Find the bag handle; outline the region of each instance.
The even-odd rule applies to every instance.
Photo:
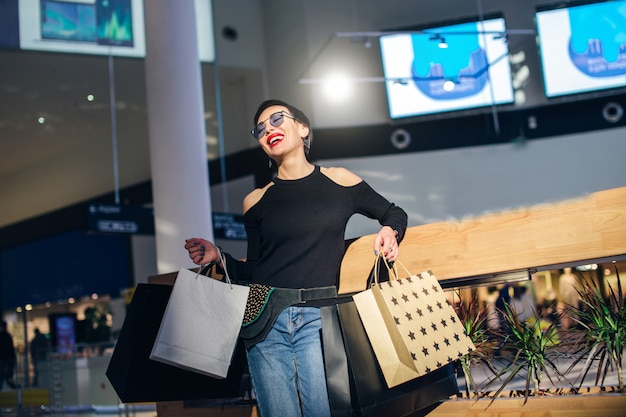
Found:
[[[380,251],[376,256],[376,258],[373,270],[372,277],[370,277],[369,284],[370,287],[374,285],[380,285],[379,274],[380,269],[381,265],[381,259],[382,259],[388,271],[389,280],[395,279],[399,279],[397,269],[394,262],[389,262],[383,255]],[[391,276],[393,271],[393,277]],[[373,282],[371,281],[373,277]]]
[[[223,252],[219,246],[218,245],[217,249],[220,260],[222,267],[223,271],[224,269],[225,280],[230,286],[232,289],[232,282],[229,275],[227,267],[226,259]]]
[[[387,269],[389,276],[389,280],[398,280],[400,279],[397,265],[399,264],[405,271],[409,276],[414,275],[397,259],[393,262],[389,262],[380,252],[376,258],[373,274],[374,282],[372,283],[370,278],[370,286],[375,285],[373,284],[379,285],[379,273],[380,263],[381,257]]]
[[[226,261],[226,259],[223,253],[223,252],[219,246],[216,246],[217,252],[218,252],[218,256],[222,266],[222,268],[224,271],[225,280],[230,286],[232,289],[232,282],[229,275],[227,268]],[[197,270],[195,278],[197,279],[200,274],[200,273],[204,268],[208,267],[210,268],[214,262],[210,262],[212,263],[205,264],[203,265]]]
[[[396,261],[393,263],[392,267],[394,274],[396,277],[396,279],[400,279],[398,274],[398,270],[397,265],[399,264],[405,271],[408,275],[408,276],[412,276],[413,275],[397,258]]]

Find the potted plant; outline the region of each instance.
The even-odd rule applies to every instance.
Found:
[[[500,371],[485,385],[485,389],[499,381],[500,385],[492,396],[491,404],[514,378],[521,376],[525,378],[524,405],[527,401],[530,394],[537,395],[541,392],[541,381],[544,376],[554,385],[553,375],[560,380],[568,381],[564,374],[559,369],[555,360],[560,354],[557,349],[559,343],[556,322],[545,322],[534,309],[532,317],[527,320],[521,320],[516,310],[509,304],[504,302],[504,310],[500,312],[503,317],[503,326],[498,332],[500,343],[501,351],[510,353],[509,357],[503,354],[504,365]]]
[[[595,361],[598,361],[595,384],[603,387],[607,374],[614,368],[617,374],[619,392],[626,392],[624,389],[622,359],[626,338],[626,304],[617,267],[615,269],[617,280],[617,290],[608,284],[609,294],[604,297],[598,285],[595,281],[578,276],[579,285],[576,289],[580,298],[580,306],[569,306],[573,314],[574,321],[579,325],[583,332],[582,336],[575,342],[575,348],[577,352],[577,358],[572,365],[569,370],[586,358],[583,368],[579,376],[580,381],[579,389]]]
[[[477,297],[475,296],[468,302],[463,301],[458,291],[455,294],[459,300],[455,305],[455,309],[460,320],[464,327],[465,332],[475,345],[476,349],[460,358],[459,362],[465,379],[465,393],[468,397],[473,393],[476,398],[480,397],[480,393],[479,388],[474,379],[472,369],[475,366],[480,366],[489,370],[494,376],[499,372],[492,363],[494,347],[497,343],[490,335],[490,331],[487,324],[488,316],[488,311],[486,307],[481,307]]]
[[[606,358],[600,367],[603,372],[602,381],[608,372],[615,371],[615,366],[606,362],[609,356],[621,362],[617,351],[623,351],[624,343],[609,343],[616,354],[609,354],[604,347],[587,342],[573,356],[569,338],[561,341],[558,326],[559,320],[549,320],[534,310],[527,320],[520,319],[515,303],[503,305],[498,311],[502,318],[499,330],[491,330],[488,324],[488,310],[474,298],[469,303],[460,301],[454,304],[458,315],[477,349],[461,358],[458,369],[463,369],[465,381],[465,395],[458,396],[456,401],[446,401],[430,414],[434,417],[451,415],[470,416],[483,412],[488,408],[494,416],[518,413],[523,406],[528,405],[531,410],[551,410],[572,407],[571,396],[585,393],[572,383],[568,377],[573,366],[566,370],[573,359],[581,360],[577,355],[589,352],[588,362],[601,357]],[[613,339],[601,339],[597,334],[605,335],[609,332],[589,332],[596,337],[589,339],[589,335],[583,340],[604,341],[618,339],[625,342],[623,333],[626,323],[621,283],[616,291],[610,290],[610,297],[605,300],[598,289],[589,292],[589,287],[581,286],[581,291],[596,297],[581,306],[595,306],[593,311],[612,312],[610,318],[606,318],[607,323],[616,324],[613,328]],[[626,403],[626,396],[610,394],[606,396],[591,395],[578,398],[575,406],[591,411],[593,415],[621,416]],[[479,366],[487,365],[490,372],[484,372]],[[622,378],[621,366],[616,371]],[[588,324],[589,330],[599,328]],[[475,401],[470,401],[470,390]],[[519,388],[520,379],[525,388]],[[589,313],[589,308],[580,307]],[[515,387],[506,392],[506,387]],[[543,386],[544,380],[550,381]],[[595,389],[589,393],[597,393]]]

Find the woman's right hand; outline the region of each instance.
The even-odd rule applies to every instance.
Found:
[[[219,249],[211,242],[205,239],[199,238],[190,238],[185,240],[184,248],[188,251],[190,259],[197,265],[204,265],[213,262],[219,263],[220,259]]]

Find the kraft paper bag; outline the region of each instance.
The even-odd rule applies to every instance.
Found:
[[[240,331],[250,287],[232,284],[226,275],[226,282],[216,280],[186,269],[181,269],[178,274],[151,352],[150,359],[216,378],[226,378]]]
[[[379,287],[375,286],[370,289],[354,295],[353,299],[373,350],[388,387],[391,388],[421,376],[405,343],[390,311],[386,306],[381,294]]]
[[[390,281],[378,282],[376,273],[374,283],[371,288],[352,296],[388,387],[394,387],[435,370],[462,357],[476,348],[466,333],[463,325],[447,298],[441,286],[432,272],[427,271],[414,275],[406,271],[407,277],[398,280],[398,272],[395,266],[389,270]],[[403,265],[398,260],[396,264]]]

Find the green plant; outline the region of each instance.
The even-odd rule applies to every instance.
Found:
[[[530,394],[539,394],[541,378],[545,375],[554,385],[551,372],[560,380],[567,380],[564,374],[560,372],[554,360],[560,354],[557,350],[558,343],[558,331],[554,322],[544,322],[535,309],[530,321],[521,321],[515,309],[505,302],[504,311],[500,312],[504,319],[504,327],[498,332],[501,343],[501,349],[512,353],[512,358],[508,358],[508,362],[484,388],[487,388],[497,381],[503,382],[493,396],[491,404],[514,378],[521,375],[526,371],[525,379],[524,404],[526,403]]]
[[[603,386],[607,375],[613,366],[617,372],[619,392],[624,390],[622,359],[626,338],[626,305],[618,270],[616,266],[615,270],[617,278],[617,292],[612,286],[608,285],[609,293],[607,297],[603,296],[598,285],[595,281],[578,277],[579,286],[577,290],[580,298],[580,306],[570,306],[571,310],[574,314],[574,321],[578,323],[583,330],[583,336],[575,343],[581,356],[571,365],[570,370],[578,363],[586,357],[586,361],[580,375],[580,387],[596,359],[598,363],[595,383]]]
[[[476,296],[467,302],[463,301],[458,291],[455,293],[460,300],[455,305],[455,309],[460,320],[464,327],[465,332],[475,345],[476,349],[460,358],[460,364],[464,373],[466,394],[469,396],[471,390],[477,398],[479,395],[479,390],[477,385],[474,380],[472,372],[472,366],[477,365],[487,367],[494,375],[498,372],[492,363],[494,342],[490,337],[490,332],[487,325],[488,315],[488,311],[486,307],[481,307]]]

